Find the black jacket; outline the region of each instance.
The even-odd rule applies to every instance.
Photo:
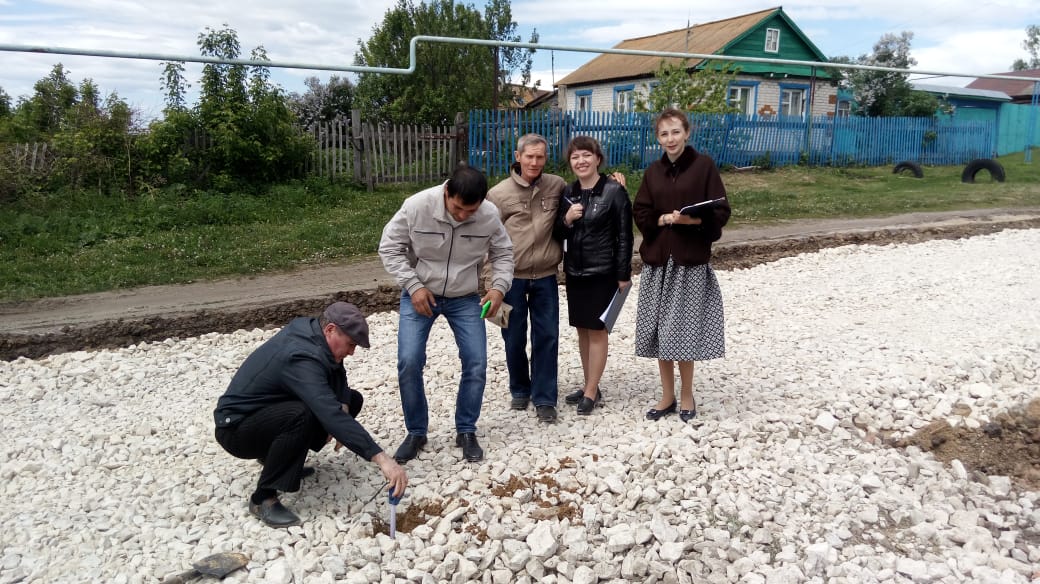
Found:
[[[225,394],[219,398],[214,414],[216,427],[234,427],[245,417],[266,406],[290,400],[296,400],[304,402],[328,432],[349,449],[367,461],[382,451],[369,434],[354,418],[342,409],[341,404],[350,404],[353,391],[349,388],[343,364],[335,361],[317,319],[313,318],[296,318],[247,357],[233,377]]]
[[[632,206],[625,188],[619,183],[600,173],[600,178],[590,195],[581,196],[582,190],[579,181],[567,185],[563,191],[554,228],[554,237],[564,243],[564,270],[567,275],[577,276],[609,275],[620,281],[630,281],[632,269],[631,265],[633,239]],[[585,214],[570,227],[565,226],[564,218],[569,207],[576,203],[582,203]]]

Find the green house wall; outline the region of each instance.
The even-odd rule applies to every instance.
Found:
[[[826,57],[806,41],[805,37],[791,25],[787,19],[778,12],[741,37],[736,39],[722,50],[723,55],[763,58],[773,58],[804,61],[827,61]],[[771,73],[796,77],[809,77],[813,75],[812,67],[766,63],[744,62],[734,62],[744,74],[761,75]],[[779,53],[767,53],[764,49],[767,28],[778,28],[780,32]],[[834,69],[816,68],[816,77],[820,79],[830,79],[834,77]]]

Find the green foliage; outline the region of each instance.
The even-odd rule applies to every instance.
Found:
[[[140,182],[142,188],[148,189],[170,184],[183,184],[198,188],[214,188],[225,192],[241,187],[281,181],[298,175],[313,147],[313,142],[301,132],[281,90],[270,83],[268,67],[224,64],[207,64],[203,67],[198,104],[190,110],[183,106],[184,88],[183,67],[176,63],[165,63],[162,80],[167,96],[166,118],[153,123],[141,146],[144,157]],[[231,60],[239,58],[240,44],[236,32],[226,26],[219,30],[208,28],[197,37],[201,55]],[[260,46],[251,52],[251,61],[268,61],[266,51]]]
[[[12,108],[11,97],[0,86],[0,120],[10,117],[13,111]]]
[[[166,111],[181,111],[185,109],[186,105],[186,93],[190,86],[184,78],[184,62],[162,62],[163,74],[160,78],[161,89],[166,94]]]
[[[300,265],[374,253],[382,228],[407,196],[419,188],[370,193],[316,179],[280,185],[255,194],[202,191],[189,193],[177,187],[153,190],[147,196],[99,198],[82,190],[35,193],[15,203],[0,206],[0,300],[25,299],[114,289],[140,285],[174,283],[291,268]]]
[[[1021,45],[1028,53],[1030,57],[1028,61],[1021,59],[1016,59],[1010,68],[1014,71],[1019,71],[1031,69],[1040,69],[1040,26],[1036,25],[1029,25],[1026,30],[1026,38]]]
[[[79,189],[92,188],[100,194],[122,189],[127,183],[133,152],[131,135],[134,128],[133,113],[128,105],[113,92],[103,99],[97,84],[86,78],[77,86],[71,80],[68,72],[60,63],[54,66],[50,74],[36,83],[32,97],[21,99],[16,107],[0,120],[0,140],[20,144],[47,145],[47,156],[36,161],[32,168],[27,167],[9,152],[4,152],[0,164],[0,176],[5,180],[0,196],[10,198],[22,195],[33,189],[69,186]]]
[[[510,95],[496,90],[516,66],[529,74],[531,57],[529,52],[516,54],[514,49],[499,49],[483,46],[436,43],[423,43],[418,47],[415,73],[408,75],[361,73],[357,84],[355,98],[365,118],[395,123],[447,125],[453,123],[456,112],[495,105],[496,93],[499,104],[508,102]],[[418,35],[507,40],[517,39],[508,1],[490,0],[484,15],[475,9],[452,0],[434,0],[417,4],[411,0],[399,0],[365,43],[360,42],[355,61],[362,66],[404,68],[408,66],[410,38]],[[496,72],[496,52],[500,63]]]
[[[852,90],[856,106],[855,114],[872,117],[917,116],[933,116],[940,104],[913,90],[907,79],[908,74],[891,71],[877,71],[845,68],[842,72],[842,85]],[[872,54],[860,56],[854,61],[847,57],[834,57],[833,62],[903,69],[910,68],[918,63],[910,54],[913,33],[905,31],[899,36],[887,33],[874,45]]]
[[[498,73],[497,84],[492,88],[496,93],[492,100],[493,107],[498,107],[513,103],[520,95],[520,90],[515,86],[526,87],[530,85],[531,72],[534,50],[510,47],[494,47],[493,52],[497,65],[496,69]],[[517,33],[518,26],[512,19],[510,0],[488,0],[484,13],[484,18],[488,28],[487,34],[489,39],[513,42],[522,42],[522,37]],[[528,43],[537,43],[539,38],[536,29],[529,39]],[[513,72],[519,72],[519,78],[515,84],[511,78]]]
[[[685,111],[695,113],[735,113],[740,111],[727,103],[728,88],[740,70],[729,63],[718,64],[708,61],[699,65],[695,71],[691,71],[685,59],[677,65],[662,58],[655,76],[657,84],[649,87],[644,84],[646,95],[640,94],[635,97],[635,110],[641,112],[659,112],[669,107],[677,107]]]

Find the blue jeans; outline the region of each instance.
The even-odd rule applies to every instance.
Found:
[[[435,297],[436,305],[430,318],[415,312],[408,292],[402,292],[400,303],[400,321],[398,335],[398,369],[399,385],[406,427],[409,434],[424,436],[428,433],[429,414],[423,379],[429,333],[437,317],[443,314],[453,332],[462,366],[462,370],[455,410],[455,425],[457,433],[474,433],[480,413],[486,380],[487,358],[487,341],[484,321],[480,318],[481,306],[477,294],[455,298]]]
[[[558,393],[559,292],[556,274],[537,279],[514,278],[504,301],[513,307],[507,328],[502,329],[512,397],[529,397],[534,405],[557,405]],[[531,321],[531,358],[529,363],[527,352],[528,324],[528,313]]]

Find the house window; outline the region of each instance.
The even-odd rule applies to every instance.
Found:
[[[728,104],[739,109],[741,114],[750,116],[754,115],[755,103],[755,87],[750,85],[731,85],[728,90],[727,101]]]
[[[779,53],[779,46],[780,30],[775,28],[767,28],[766,31],[764,51],[771,53]]]
[[[614,88],[614,112],[623,113],[631,112],[633,108],[634,85],[627,85],[625,86],[619,86]]]
[[[576,92],[576,100],[575,109],[578,111],[591,111],[592,90],[582,90]]]
[[[842,100],[837,102],[836,115],[839,117],[849,117],[851,113],[851,102],[847,100]]]
[[[806,90],[803,88],[781,88],[780,116],[791,116],[804,117],[805,111],[805,96]]]

